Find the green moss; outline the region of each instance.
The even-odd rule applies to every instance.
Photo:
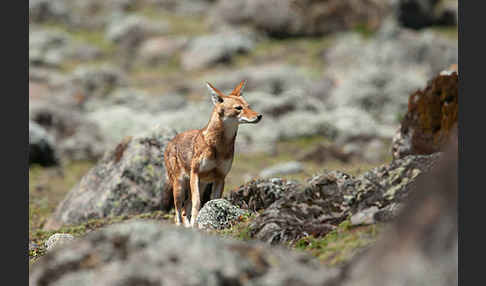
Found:
[[[245,241],[251,240],[249,225],[250,221],[255,218],[255,214],[245,213],[247,214],[242,215],[239,222],[234,225],[230,228],[222,230],[216,231],[212,231],[212,233],[214,233],[227,237]]]
[[[75,186],[94,164],[94,162],[84,161],[79,161],[70,163],[60,168],[56,167],[46,168],[36,165],[29,167],[29,232],[42,227],[48,217],[59,203],[69,191],[69,190]]]
[[[374,225],[354,227],[350,226],[350,221],[344,221],[334,230],[321,238],[316,238],[311,236],[303,238],[296,242],[293,247],[299,250],[308,252],[319,259],[321,262],[330,266],[338,266],[350,260],[356,253],[373,243],[376,239],[382,228],[382,225]]]

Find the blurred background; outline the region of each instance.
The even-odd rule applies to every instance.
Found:
[[[257,125],[242,125],[238,133],[235,160],[226,183],[226,192],[255,177],[283,176],[301,180],[323,169],[342,170],[353,175],[391,160],[390,149],[391,140],[407,108],[409,94],[425,87],[428,80],[458,61],[458,2],[453,0],[119,0],[92,0],[74,1],[52,0],[29,0],[29,125],[30,147],[29,186],[30,230],[41,228],[47,217],[68,192],[104,154],[128,136],[136,135],[157,125],[172,128],[178,132],[204,127],[213,107],[205,85],[206,80],[223,91],[229,91],[242,80],[246,79],[245,97],[254,110],[262,113],[265,118]]]

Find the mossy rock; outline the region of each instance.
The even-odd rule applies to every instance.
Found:
[[[164,162],[164,152],[166,144],[176,135],[173,130],[162,128],[156,128],[147,134],[126,138],[114,148],[106,152],[102,159],[98,162],[66,196],[46,223],[44,228],[49,230],[58,228],[64,225],[78,224],[90,219],[124,215],[129,215],[149,212],[161,209],[162,204],[166,199],[167,188],[166,173]]]
[[[457,125],[458,115],[458,83],[459,79],[457,71],[452,70],[443,72],[431,80],[425,89],[417,91],[409,96],[408,111],[402,121],[401,126],[396,135],[393,141],[392,154],[394,158],[401,158],[406,155],[415,154],[425,155],[440,151],[448,141],[450,134]]]

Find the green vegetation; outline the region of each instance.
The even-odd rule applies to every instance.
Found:
[[[214,231],[212,232],[223,236],[232,238],[244,241],[251,240],[250,233],[249,224],[251,220],[255,218],[256,214],[246,214],[242,216],[241,215],[240,221],[234,225],[230,228],[218,231]]]
[[[81,161],[67,164],[61,168],[54,167],[52,168],[43,168],[39,166],[31,166],[29,169],[29,234],[34,230],[42,228],[49,215],[53,212],[55,208],[74,185],[79,182],[86,173],[94,164],[95,162]]]
[[[156,21],[164,20],[167,21],[170,27],[169,29],[171,35],[179,35],[192,36],[204,34],[208,32],[209,30],[208,24],[202,16],[197,16],[185,17],[162,9],[158,9],[153,7],[141,8],[137,13],[143,16]]]
[[[46,252],[44,244],[50,236],[56,233],[67,233],[77,237],[83,236],[91,231],[102,228],[102,227],[128,220],[153,220],[158,222],[163,221],[171,221],[173,214],[168,214],[161,211],[155,211],[153,212],[135,215],[126,215],[101,219],[93,219],[79,225],[65,226],[57,230],[50,231],[46,231],[38,229],[30,233],[29,234],[29,241],[39,245],[36,248],[29,250],[29,258],[31,263],[41,256]]]
[[[338,266],[350,260],[354,255],[374,242],[377,238],[383,227],[382,225],[374,225],[351,227],[349,221],[344,221],[334,230],[323,237],[317,238],[311,236],[303,238],[296,242],[294,246],[296,249],[308,252],[319,259],[323,263],[330,266]]]

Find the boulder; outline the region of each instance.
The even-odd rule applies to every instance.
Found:
[[[235,25],[249,24],[272,37],[280,38],[298,36],[320,36],[361,26],[365,27],[372,30],[377,28],[381,22],[383,15],[388,11],[388,6],[385,1],[370,1],[336,0],[323,1],[311,0],[253,0],[237,1],[225,0],[219,2],[215,10],[215,19],[220,18],[227,23]]]
[[[308,180],[308,185],[302,188],[296,188],[287,192],[280,198],[268,207],[250,223],[250,236],[273,244],[282,243],[293,243],[303,237],[311,235],[317,237],[325,235],[350,216],[375,206],[380,211],[386,212],[391,210],[384,208],[393,203],[401,203],[407,199],[416,178],[422,173],[430,170],[439,156],[438,154],[426,156],[409,156],[386,165],[375,168],[357,177],[354,177],[339,171],[326,172]],[[381,213],[381,217],[387,217],[387,213]],[[374,221],[379,220],[373,216]]]
[[[259,243],[250,243],[234,240],[225,239],[178,227],[152,222],[133,221],[114,225],[98,231],[91,232],[83,239],[70,243],[68,247],[57,248],[40,258],[30,267],[29,278],[29,285],[183,285],[323,285],[325,281],[337,278],[338,269],[325,268],[310,256],[289,251],[285,249],[275,248]]]
[[[425,89],[416,91],[410,95],[409,100],[408,110],[403,119],[400,127],[397,131],[393,139],[392,146],[392,152],[393,158],[399,158],[411,154],[429,154],[440,151],[448,141],[449,137],[453,130],[457,126],[458,118],[458,84],[459,78],[456,71],[442,73],[431,80],[429,82]]]
[[[300,184],[296,182],[279,178],[272,178],[270,179],[259,179],[253,180],[243,185],[229,193],[226,198],[230,203],[246,210],[253,212],[257,212],[267,208],[276,201],[281,198],[287,193],[295,189],[300,188]]]
[[[31,29],[29,32],[29,65],[36,66],[59,67],[63,61],[67,58],[66,52],[72,44],[72,39],[67,33],[59,31],[40,29]]]
[[[153,66],[161,64],[166,64],[172,62],[176,56],[178,52],[184,49],[189,39],[185,37],[165,36],[155,37],[149,38],[142,43],[137,53],[137,57],[142,64]]]
[[[419,33],[399,28],[393,20],[387,20],[373,38],[367,39],[355,34],[346,34],[337,38],[335,45],[325,52],[324,57],[327,67],[326,76],[331,78],[336,83],[325,102],[330,109],[355,107],[367,112],[379,123],[395,128],[407,107],[407,99],[410,94],[423,86],[428,79],[452,64],[457,62],[458,56],[458,50],[457,41],[444,38],[430,32]]]
[[[45,224],[44,229],[56,229],[64,225],[77,224],[95,218],[143,213],[160,209],[166,194],[165,190],[167,181],[163,155],[164,149],[169,140],[175,136],[175,132],[169,129],[157,127],[144,134],[126,138],[115,147],[107,151],[103,157],[81,180],[76,186],[72,188]]]
[[[458,15],[457,11],[458,1],[456,0],[393,0],[392,4],[395,16],[400,24],[407,28],[420,29],[435,25],[444,25],[446,26],[457,25]]]
[[[254,45],[254,39],[250,36],[245,34],[232,32],[224,32],[210,35],[199,36],[189,41],[186,48],[181,57],[181,65],[186,70],[193,70],[212,67],[211,66],[218,63],[229,63],[235,55],[247,53],[253,49]]]
[[[69,18],[69,8],[67,6],[65,1],[47,0],[29,0],[29,22],[39,23],[52,22],[52,21],[59,22],[66,22]]]
[[[95,160],[99,158],[105,150],[105,140],[103,135],[95,122],[85,117],[81,112],[79,106],[73,98],[69,98],[68,94],[55,94],[38,100],[34,99],[29,100],[29,116],[30,120],[42,126],[54,139],[56,143],[56,148],[60,159],[75,160]]]
[[[393,223],[387,230],[379,241],[359,257],[344,267],[340,277],[333,285],[351,286],[358,285],[362,286],[401,285],[420,285],[447,286],[458,285],[458,222],[457,218],[458,178],[458,152],[457,137],[453,136],[451,142],[437,163],[433,170],[417,179],[412,196]]]
[[[224,199],[215,199],[207,202],[204,205],[200,210],[196,222],[199,228],[204,229],[213,229],[220,230],[231,227],[234,224],[240,220],[241,216],[242,216],[248,212],[245,211],[236,206],[233,205],[228,201]]]
[[[38,164],[42,166],[52,166],[58,164],[57,152],[55,148],[55,140],[53,136],[49,134],[42,126],[33,121],[29,120],[29,165],[34,164]]]

